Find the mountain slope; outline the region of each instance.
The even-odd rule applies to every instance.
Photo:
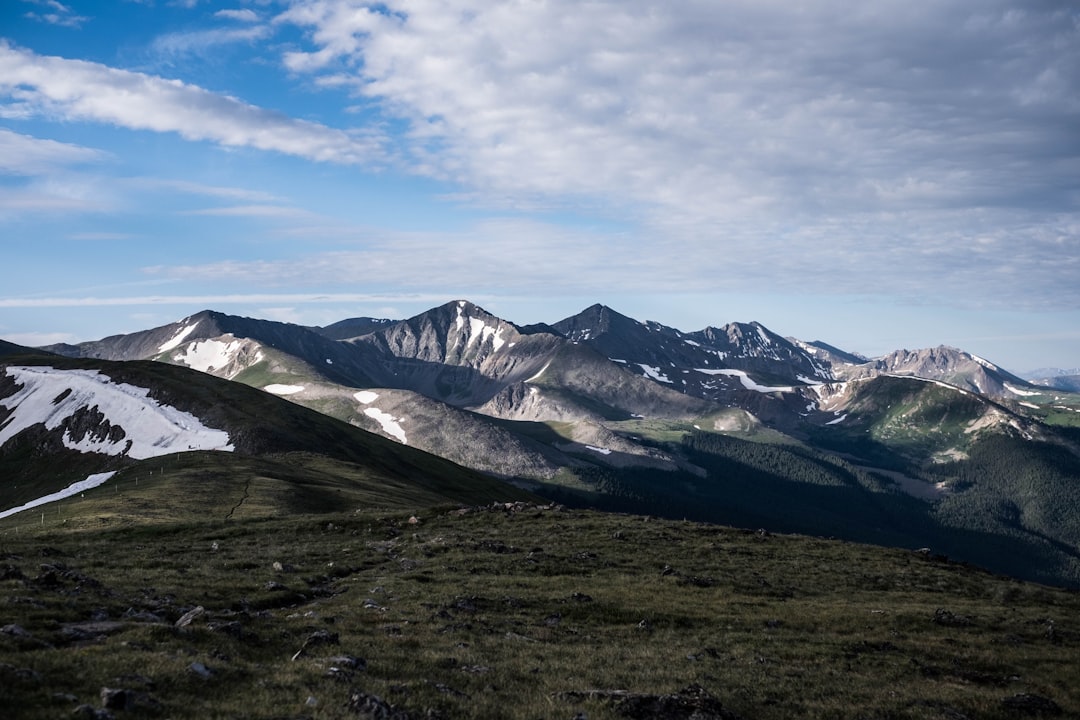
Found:
[[[905,375],[946,382],[961,388],[996,398],[1022,398],[1038,390],[1027,381],[982,358],[947,345],[913,351],[899,350],[858,366],[847,366],[837,375],[847,379],[884,374]]]
[[[462,299],[397,322],[344,321],[327,331],[203,312],[143,337],[105,339],[79,351],[139,354],[245,383],[390,439],[494,475],[512,479],[561,502],[819,534],[910,547],[930,546],[994,569],[1051,582],[1080,585],[1080,541],[1073,531],[1074,510],[1057,517],[1046,508],[1074,506],[1069,483],[1059,478],[1080,477],[1080,438],[1072,430],[1080,402],[1029,384],[976,356],[945,346],[868,360],[820,342],[789,341],[757,323],[733,323],[692,333],[629,318],[599,304],[551,326],[518,327]],[[1007,447],[1012,461],[986,461]],[[1001,508],[985,519],[984,507]]]
[[[240,456],[263,458],[268,462],[298,454],[321,457],[372,483],[389,482],[426,488],[449,500],[522,496],[521,492],[507,485],[428,454],[394,443],[318,413],[239,384],[163,363],[99,361],[41,357],[37,362],[0,366],[0,459],[6,482],[19,486],[4,493],[9,508],[55,491],[90,474],[122,471],[154,458],[206,449],[225,450]],[[283,479],[294,473],[287,462],[279,469]],[[56,473],[43,477],[43,463]]]

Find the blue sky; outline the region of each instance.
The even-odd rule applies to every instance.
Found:
[[[94,339],[171,322],[203,309],[317,325],[360,315],[403,317],[464,297],[515,323],[554,322],[595,302],[688,331],[736,320],[759,320],[777,332],[872,355],[943,344],[959,346],[1019,372],[1039,366],[1080,366],[1080,11],[1073,2],[978,0],[780,1],[494,0],[354,2],[349,0],[77,2],[0,1],[0,338],[30,344]]]

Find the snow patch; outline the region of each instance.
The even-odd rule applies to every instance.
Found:
[[[0,519],[4,518],[35,507],[64,499],[85,491],[99,486],[115,475],[115,471],[90,475],[84,480],[76,482],[57,492],[30,501],[20,506],[0,512]]]
[[[370,404],[380,396],[376,393],[369,390],[365,390],[354,393],[354,398],[359,402],[363,404]]]
[[[589,445],[585,445],[586,449],[603,455],[610,455],[612,451],[610,449],[597,447]]]
[[[549,360],[538,372],[524,382],[529,383],[536,381],[540,377],[546,372],[552,362]]]
[[[1041,407],[1035,404],[1023,401],[1020,401],[1018,404],[1022,406],[1037,410]]]
[[[149,390],[124,383],[116,383],[96,370],[62,370],[47,366],[20,367],[11,365],[5,372],[23,387],[13,395],[0,401],[1,405],[14,412],[0,431],[0,446],[26,428],[42,422],[48,430],[55,430],[76,413],[87,408],[96,408],[114,428],[118,426],[124,431],[123,437],[113,440],[88,434],[76,442],[66,431],[62,441],[68,449],[143,459],[185,450],[233,450],[227,432],[208,428],[194,415],[157,402],[149,397]]]
[[[833,425],[838,424],[845,420],[848,414],[844,414],[831,421],[824,425]]]
[[[671,384],[672,382],[666,375],[661,372],[659,367],[655,367],[640,363],[637,363],[642,369],[648,377],[656,381]]]
[[[794,388],[790,386],[767,386],[761,385],[749,377],[745,371],[733,369],[723,369],[695,368],[696,371],[707,375],[722,375],[738,377],[745,388],[751,390],[764,393],[781,392],[793,392]]]
[[[1040,391],[1028,391],[1023,389],[1017,388],[1013,386],[1008,383],[1004,383],[1004,387],[1009,391],[1014,394],[1021,396],[1036,396],[1044,394]]]
[[[365,415],[377,421],[380,425],[385,433],[395,438],[403,444],[407,444],[405,432],[399,423],[400,419],[377,408],[369,407],[364,410]]]
[[[226,342],[214,339],[197,341],[188,346],[183,353],[175,355],[173,359],[201,372],[209,372],[215,369],[220,370],[232,362],[242,346],[241,342],[237,340]]]
[[[684,343],[691,346],[696,347],[701,347],[700,343],[688,339],[684,339]]]
[[[279,384],[272,384],[262,388],[267,392],[277,395],[289,395],[301,392],[306,388],[303,386]]]
[[[183,328],[171,339],[160,346],[158,350],[159,353],[169,352],[179,346],[189,334],[197,328],[198,322]]]

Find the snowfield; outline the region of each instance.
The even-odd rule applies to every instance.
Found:
[[[305,386],[278,384],[270,384],[263,388],[264,391],[280,396],[289,395],[301,392],[305,390]]]
[[[0,519],[22,512],[29,509],[73,496],[79,493],[99,486],[115,475],[115,471],[89,475],[85,480],[76,482],[57,492],[35,499],[17,507],[0,512]]]
[[[385,433],[395,438],[403,444],[408,444],[405,433],[399,422],[400,419],[377,408],[369,407],[364,410],[365,415],[377,421]]]
[[[659,367],[655,367],[640,363],[637,363],[642,369],[648,377],[656,381],[670,384],[673,382],[660,369]]]
[[[173,359],[201,372],[209,372],[213,369],[220,369],[231,363],[242,347],[241,341],[235,340],[227,343],[219,340],[211,339],[193,343],[181,354],[175,355]]]
[[[198,325],[198,322],[183,328],[171,339],[159,347],[158,352],[161,353],[167,352],[176,348],[184,341],[184,339],[194,331]]]
[[[25,428],[42,423],[52,431],[81,410],[97,408],[112,426],[118,426],[124,430],[123,438],[113,441],[88,435],[77,441],[66,431],[62,441],[67,448],[82,452],[129,456],[139,460],[180,451],[195,450],[234,450],[227,433],[207,427],[194,415],[157,402],[149,397],[149,390],[124,383],[116,383],[96,370],[64,370],[47,366],[7,367],[5,372],[23,386],[13,395],[0,401],[0,405],[14,412],[0,429],[0,447]]]
[[[391,414],[374,407],[364,408],[364,414],[378,422],[385,433],[396,439],[403,444],[407,444],[406,435],[399,422],[405,418],[396,418]],[[360,404],[369,405],[379,397],[378,393],[368,390],[355,392],[353,396]]]

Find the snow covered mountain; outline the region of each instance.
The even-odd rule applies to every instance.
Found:
[[[657,323],[634,320],[602,305],[594,305],[578,314],[555,323],[553,327],[575,342],[592,347],[615,362],[622,363],[631,371],[694,396],[730,403],[746,391],[762,391],[766,388],[790,388],[827,381],[834,379],[828,365],[816,361],[814,356],[757,323],[732,323],[719,328],[710,327],[700,331],[687,333]]]
[[[205,312],[159,328],[51,350],[78,359],[58,358],[49,367],[102,374],[113,382],[151,390],[153,402],[190,414],[209,430],[225,432],[236,453],[325,452],[364,446],[373,458],[409,457],[408,467],[443,461],[438,473],[463,473],[462,466],[510,481],[563,501],[717,521],[763,525],[911,546],[942,542],[963,557],[993,565],[996,555],[964,539],[978,531],[1012,539],[1007,568],[1020,567],[1031,552],[1045,558],[1039,573],[1080,578],[1080,567],[1062,547],[1080,546],[1080,523],[1043,510],[1068,501],[1070,473],[1080,476],[1077,440],[1047,421],[1068,424],[1080,410],[1080,400],[1034,386],[982,359],[952,348],[902,351],[872,361],[823,343],[784,338],[758,323],[732,323],[691,333],[629,318],[599,304],[551,325],[517,326],[465,300],[456,300],[404,320],[348,319],[320,329]],[[35,397],[26,411],[0,404],[0,432],[14,433],[0,448],[0,462],[25,478],[41,474],[41,457],[60,457],[85,478],[139,461],[134,456],[77,450],[138,447],[129,417],[80,387],[39,386],[9,374],[0,398]],[[382,436],[381,445],[364,444],[341,429],[369,438],[360,428]],[[10,367],[47,364],[18,357]],[[282,405],[306,414],[283,419]],[[212,386],[190,381],[198,369]]]

